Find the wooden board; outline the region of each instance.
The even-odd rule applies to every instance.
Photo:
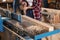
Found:
[[[33,19],[24,15],[22,17],[23,19],[21,20],[25,19],[24,20],[31,22],[37,26],[44,27],[42,28],[46,28],[50,31],[53,31],[54,29],[54,27],[46,23]]]
[[[49,14],[51,17],[50,21],[49,19],[50,23],[55,24],[60,23],[60,10],[53,9],[43,8],[42,9],[42,13],[43,11],[43,10],[47,10],[47,14],[48,12],[47,16]]]

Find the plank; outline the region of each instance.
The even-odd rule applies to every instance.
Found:
[[[43,10],[47,10],[47,13],[49,14],[46,14],[51,16],[49,17],[51,17],[49,21],[51,22],[49,23],[55,24],[60,23],[60,10],[52,9],[46,8],[42,8],[42,13],[43,11]]]
[[[31,18],[24,15],[22,17],[22,21],[23,19],[33,23],[34,24],[41,27],[45,27],[46,28],[50,30],[48,31],[53,31],[54,29],[54,27],[50,25],[43,22],[41,22],[37,20]]]

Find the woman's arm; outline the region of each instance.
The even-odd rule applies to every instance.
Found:
[[[26,10],[22,11],[24,12],[24,15],[26,15]]]
[[[33,9],[33,7],[27,7],[27,9]]]
[[[25,7],[24,10],[24,15],[26,15],[26,10],[29,9],[33,9],[33,7]]]

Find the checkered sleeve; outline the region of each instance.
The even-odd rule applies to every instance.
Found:
[[[41,2],[43,1],[39,0],[33,0],[33,14],[35,19],[40,20],[41,16],[40,12],[41,10]]]

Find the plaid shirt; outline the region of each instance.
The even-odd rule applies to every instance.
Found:
[[[41,16],[41,12],[40,14],[41,8],[41,0],[33,0],[33,11],[34,19],[40,20]]]

